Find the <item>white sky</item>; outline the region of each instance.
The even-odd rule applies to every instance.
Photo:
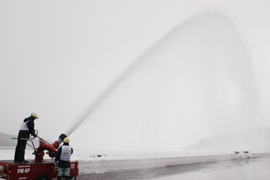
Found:
[[[0,132],[11,134],[17,134],[21,121],[35,111],[41,118],[36,122],[36,127],[39,131],[40,135],[46,139],[55,140],[59,134],[66,130],[75,118],[100,91],[121,71],[173,28],[193,16],[203,12],[210,11],[220,12],[230,17],[238,29],[247,47],[251,56],[255,76],[259,91],[259,108],[258,119],[260,119],[258,126],[269,126],[270,90],[269,80],[270,76],[269,70],[270,64],[269,58],[270,38],[270,2],[266,0],[253,1],[249,0],[160,0],[117,0],[61,1],[2,1],[0,3],[0,85],[0,119],[1,123]]]

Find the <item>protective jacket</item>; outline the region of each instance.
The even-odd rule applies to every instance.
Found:
[[[28,135],[31,133],[32,136],[35,136],[35,132],[34,127],[35,126],[34,122],[35,118],[31,116],[27,118],[25,118],[20,127],[20,131],[28,131],[29,133]]]
[[[55,157],[55,162],[58,162],[58,167],[65,168],[71,167],[70,166],[70,158],[72,153],[73,155],[73,148],[72,148],[66,143],[64,143],[64,145],[58,149],[58,150]]]
[[[22,138],[27,139],[29,139],[29,136],[30,134],[35,137],[34,122],[35,118],[31,116],[29,117],[24,119],[20,127],[20,130],[18,134],[18,139],[15,152],[14,161],[17,162],[23,162],[24,160],[25,149],[27,141],[26,140],[22,140]]]

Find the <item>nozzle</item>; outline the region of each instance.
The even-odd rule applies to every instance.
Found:
[[[67,137],[63,132],[59,137],[58,141],[59,143],[63,142],[63,140]]]

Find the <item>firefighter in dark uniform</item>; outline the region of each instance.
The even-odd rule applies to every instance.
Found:
[[[58,166],[58,178],[56,179],[61,180],[62,176],[63,177],[67,180],[68,179],[70,179],[70,158],[72,153],[73,155],[73,150],[69,145],[70,139],[66,137],[63,141],[64,144],[58,150],[55,157],[55,162]]]
[[[27,163],[29,162],[24,159],[26,145],[27,141],[25,140],[20,139],[23,138],[29,139],[29,136],[30,134],[35,138],[38,136],[35,134],[34,125],[35,127],[34,120],[38,118],[37,114],[36,113],[32,113],[30,117],[26,118],[25,118],[20,127],[20,130],[18,134],[17,146],[16,147],[14,159],[14,162],[21,163]]]

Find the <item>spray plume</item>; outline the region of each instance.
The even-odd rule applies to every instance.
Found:
[[[82,122],[84,122],[87,118],[109,94],[113,93],[112,92],[125,78],[126,77],[139,65],[143,58],[139,58],[136,60],[131,64],[121,73],[102,91],[100,93],[77,117],[74,121],[74,122],[66,132],[65,130],[65,134],[68,136],[74,132]]]
[[[114,121],[110,125],[98,130],[90,127],[83,128],[81,133],[96,132],[102,133],[102,143],[92,140],[91,144],[102,149],[114,147],[122,148],[159,149],[176,149],[180,146],[183,147],[204,137],[222,134],[245,127],[250,127],[255,123],[256,89],[254,84],[250,59],[248,52],[239,33],[234,25],[228,17],[215,13],[206,13],[194,17],[176,27],[130,65],[105,88],[84,110],[65,133],[70,136],[82,122],[108,98],[108,106],[113,103],[112,98],[126,101],[117,101],[117,108],[106,109],[106,114],[99,114],[99,116],[113,117]],[[116,131],[120,123],[127,125],[125,130]],[[102,121],[96,124],[102,125]],[[128,92],[123,94],[120,92]]]

